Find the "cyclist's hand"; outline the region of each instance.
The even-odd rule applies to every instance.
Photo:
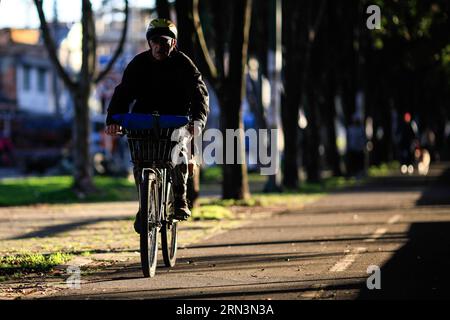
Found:
[[[193,123],[191,123],[188,127],[189,133],[193,136],[197,136],[201,135],[202,129],[202,127]]]
[[[120,126],[116,124],[113,124],[106,126],[105,131],[106,134],[112,136],[114,136],[119,135],[119,134],[121,130],[121,126]]]

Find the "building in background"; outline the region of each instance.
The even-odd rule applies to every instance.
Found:
[[[64,90],[60,80],[52,81],[58,79],[40,36],[40,31],[37,29],[15,29],[7,28],[0,30],[0,131],[4,137],[11,135],[11,121],[18,114],[24,113],[41,114],[54,114],[60,111],[60,95],[55,95],[55,93]],[[56,35],[56,41],[58,44],[67,33],[68,29],[66,25],[60,24],[55,28],[50,24],[51,29],[57,30]]]
[[[55,116],[61,112],[61,105],[59,92],[65,92],[62,82],[57,76],[50,60],[38,29],[17,29],[8,28],[0,30],[0,138],[8,142],[12,153],[5,159],[4,151],[0,160],[0,166],[8,166],[13,165],[31,167],[23,161],[42,159],[41,163],[51,164],[51,159],[57,159],[70,131],[70,127],[58,120]],[[54,31],[55,40],[58,45],[65,36],[69,28],[63,24],[54,25],[50,24],[50,28]]]
[[[12,161],[25,172],[38,170],[43,172],[60,161],[63,149],[67,149],[70,144],[73,113],[72,97],[57,74],[49,57],[39,29],[20,29],[6,28],[0,30],[0,139],[8,138],[11,143],[17,161]],[[95,136],[102,132],[106,109],[115,88],[120,81],[125,67],[136,54],[148,49],[145,33],[147,25],[152,17],[152,11],[148,9],[130,7],[129,13],[127,37],[122,53],[104,80],[93,88],[89,102],[93,124],[91,142],[95,141]],[[77,74],[81,67],[81,23],[67,24],[55,22],[49,24],[58,52],[59,61],[69,74]],[[117,47],[123,25],[123,14],[114,9],[96,13],[97,57],[97,70],[102,70],[109,62]],[[0,167],[10,165],[0,161]]]
[[[0,94],[6,104],[0,105],[0,110],[19,111],[26,111],[36,113],[55,113],[57,102],[54,96],[54,84],[51,78],[56,75],[48,55],[46,49],[41,40],[39,30],[35,29],[4,29],[0,31]],[[59,82],[57,85],[62,86]]]

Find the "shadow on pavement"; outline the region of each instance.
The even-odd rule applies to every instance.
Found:
[[[433,182],[432,186],[424,191],[421,197],[416,204],[418,206],[429,206],[450,205],[450,168],[447,168],[442,175],[436,178]]]
[[[373,177],[368,178],[366,182],[361,185],[356,185],[333,191],[335,194],[346,193],[344,194],[353,193],[368,192],[372,193],[383,192],[383,193],[390,192],[397,192],[414,191],[419,190],[430,185],[436,177],[415,175],[409,176],[403,176],[399,175],[397,176]]]
[[[381,269],[381,290],[369,290],[364,282],[358,299],[450,299],[450,221],[435,222],[413,223],[407,235],[408,241]],[[444,171],[442,175],[435,179],[430,187],[424,190],[421,197],[417,202],[416,206],[441,206],[450,204],[450,167]]]
[[[308,254],[300,253],[294,254],[291,252],[282,252],[284,253],[248,254],[232,254],[210,255],[200,257],[188,258],[178,258],[176,267],[172,268],[166,268],[161,260],[158,261],[157,274],[163,274],[167,272],[171,274],[181,274],[193,272],[223,271],[246,270],[261,271],[260,264],[265,263],[263,270],[267,270],[279,267],[279,265],[287,262],[302,261],[314,259],[318,260],[327,258],[340,256],[341,252],[321,253],[312,253]],[[141,265],[132,263],[134,264],[126,265],[119,269],[113,267],[111,270],[116,270],[115,273],[104,272],[106,269],[101,272],[102,279],[96,280],[91,280],[89,283],[137,279],[142,278],[141,273]]]
[[[229,243],[207,244],[206,243],[189,245],[185,248],[191,249],[208,248],[232,247],[251,246],[256,246],[260,245],[262,246],[269,245],[292,244],[311,243],[332,242],[348,242],[350,241],[361,242],[367,239],[367,235],[344,235],[342,236],[327,237],[323,237],[312,239],[299,239],[281,240],[267,241],[249,242]],[[383,240],[405,240],[405,235],[402,233],[390,233],[382,237]]]
[[[251,285],[244,285],[232,291],[220,290],[217,292],[207,292],[191,293],[184,295],[177,295],[171,299],[195,299],[234,298],[249,297],[253,296],[260,297],[261,295],[288,294],[297,293],[297,299],[301,299],[304,293],[318,290],[310,287],[306,287],[302,284],[300,286],[293,284],[286,283],[287,288],[284,288],[279,285],[274,288],[256,288]],[[357,289],[359,283],[350,283],[346,284],[339,284],[327,286],[326,289],[332,291],[344,291]],[[359,278],[355,279],[359,281]],[[172,297],[166,297],[169,299]]]
[[[450,268],[450,222],[437,222],[435,223],[416,223],[411,226],[408,235],[409,240],[407,244],[400,249],[385,265],[381,267],[381,290],[368,290],[365,283],[361,289],[359,299],[423,299],[450,298],[450,276],[449,272]]]
[[[92,293],[81,295],[74,294],[67,296],[60,296],[56,298],[61,300],[68,299],[70,300],[83,298],[84,299],[123,299],[124,293],[128,299],[164,299],[201,299],[224,298],[238,298],[274,294],[280,295],[296,293],[298,299],[305,299],[302,295],[308,292],[314,292],[318,290],[310,285],[316,281],[325,282],[333,281],[333,279],[313,279],[315,280],[283,281],[272,281],[243,284],[242,283],[229,285],[209,285],[194,287],[177,287],[145,289],[138,290],[134,289],[123,291],[111,291],[99,293]],[[359,277],[349,277],[341,279],[346,283],[336,284],[331,284],[326,286],[326,290],[356,290],[363,278]],[[44,297],[39,300],[47,300],[49,297]],[[50,299],[54,299],[56,297],[50,297]]]
[[[61,233],[73,230],[87,225],[94,224],[101,222],[110,221],[117,221],[128,220],[128,218],[120,217],[111,217],[109,218],[102,218],[81,220],[79,221],[62,224],[47,226],[37,231],[32,232],[22,235],[6,239],[4,240],[20,240],[34,238],[40,238],[51,237]]]

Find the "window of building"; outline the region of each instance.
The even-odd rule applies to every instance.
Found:
[[[46,69],[42,68],[38,68],[37,87],[39,92],[45,92],[46,90],[46,73],[47,75]]]
[[[29,91],[31,88],[31,67],[27,65],[24,65],[23,68],[23,89],[27,91]]]

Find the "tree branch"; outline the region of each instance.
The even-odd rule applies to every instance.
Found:
[[[324,13],[326,4],[326,0],[322,0],[319,7],[319,11],[314,22],[314,25],[308,25],[308,33],[306,46],[305,53],[304,66],[304,70],[301,84],[302,88],[301,92],[303,96],[302,101],[306,97],[305,92],[306,85],[309,72],[312,48],[314,44]],[[311,6],[311,12],[312,10],[312,4]]]
[[[49,56],[57,71],[57,72],[63,80],[65,84],[70,90],[74,90],[77,85],[77,83],[70,78],[70,77],[59,61],[57,54],[57,51],[55,43],[52,37],[42,8],[43,2],[42,0],[34,0],[34,3],[38,12],[42,34]]]
[[[217,79],[218,75],[217,69],[213,62],[208,50],[206,42],[204,36],[200,19],[199,10],[199,0],[193,0],[193,17],[194,29],[196,33],[197,39],[198,39],[201,51],[201,57],[204,61],[204,63],[207,67],[207,77],[212,80]]]
[[[247,62],[249,33],[251,21],[252,0],[240,1],[242,0],[236,0],[234,3],[233,14],[235,20],[233,24],[230,45],[229,72],[228,77],[233,84],[242,84],[240,98],[241,100],[244,96],[244,89],[245,79],[243,78],[245,73],[245,67]]]
[[[317,15],[316,20],[313,27],[314,34],[316,34],[318,31],[320,24],[321,24],[324,13],[325,12],[326,2],[325,0],[322,0],[320,4],[319,11]]]
[[[178,28],[178,37],[177,46],[185,53],[190,57],[193,58],[195,57],[194,43],[196,43],[196,34],[194,28],[193,17],[192,19],[193,5],[192,0],[178,0],[175,2],[175,6]]]
[[[94,81],[95,84],[98,84],[111,69],[123,50],[123,48],[126,38],[128,27],[129,9],[128,0],[124,0],[125,4],[125,10],[124,8],[125,17],[124,24],[119,44],[113,56],[103,71],[101,71]]]
[[[90,69],[89,78],[91,82],[93,80],[97,65],[97,56],[96,52],[97,48],[97,41],[95,25],[95,20],[93,11],[91,10],[88,18],[89,28],[90,37],[89,38],[90,44],[89,42],[91,52],[92,52],[91,56],[91,60],[90,62],[92,66]]]

